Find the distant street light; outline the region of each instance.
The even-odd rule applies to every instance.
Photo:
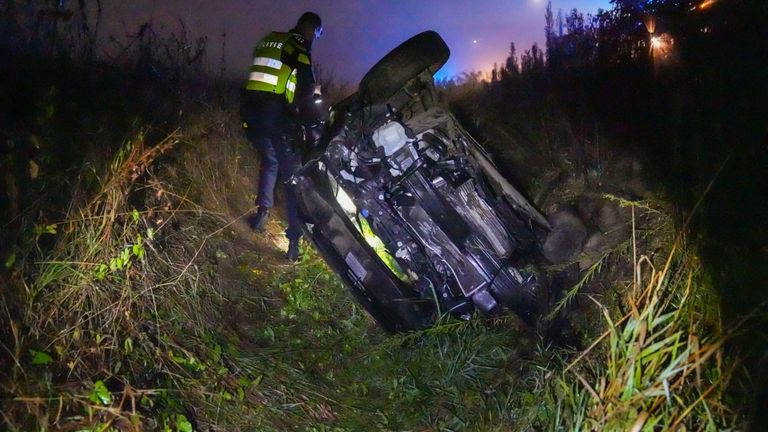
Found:
[[[668,33],[663,33],[659,35],[651,35],[650,40],[650,53],[653,58],[666,59],[670,56],[672,48],[674,44],[674,40]]]
[[[669,56],[671,49],[674,44],[674,41],[669,34],[664,33],[656,35],[657,27],[656,17],[652,14],[647,14],[643,17],[643,21],[650,37],[650,45],[649,54],[654,58],[664,59]],[[715,0],[706,0],[710,2]]]

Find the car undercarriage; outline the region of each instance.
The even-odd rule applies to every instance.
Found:
[[[447,59],[450,51],[436,32],[425,32],[413,37],[385,56],[363,79],[356,93],[333,107],[319,144],[320,151],[291,180],[307,235],[331,267],[339,274],[356,298],[383,327],[390,331],[408,331],[429,326],[445,315],[468,320],[476,311],[488,315],[514,311],[528,321],[535,315],[538,284],[534,270],[542,239],[550,228],[545,218],[499,173],[483,148],[466,132],[440,99],[432,75]]]

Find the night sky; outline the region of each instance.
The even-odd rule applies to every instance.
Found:
[[[414,34],[429,29],[438,31],[447,42],[452,51],[450,62],[437,74],[440,78],[474,70],[489,71],[495,62],[502,63],[505,59],[511,42],[515,42],[519,54],[536,42],[543,46],[545,0],[409,0],[299,0],[289,1],[251,0],[164,0],[104,0],[103,35],[123,35],[128,32],[135,32],[139,24],[150,20],[167,30],[177,30],[177,19],[182,18],[196,35],[209,35],[209,61],[217,66],[220,58],[221,34],[227,32],[227,60],[228,76],[244,76],[251,59],[251,49],[257,40],[271,30],[286,30],[292,27],[299,15],[306,10],[316,11],[322,18],[325,26],[324,35],[315,44],[313,61],[322,64],[325,75],[332,74],[338,81],[357,82],[372,65],[392,48]],[[609,9],[609,0],[553,0],[553,10],[576,8],[584,12],[595,12],[598,8]]]

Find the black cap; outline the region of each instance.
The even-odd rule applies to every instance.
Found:
[[[318,14],[308,11],[301,15],[295,27],[299,30],[304,30],[313,31],[318,28],[322,27],[322,23],[321,19]]]

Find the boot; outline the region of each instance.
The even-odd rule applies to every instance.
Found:
[[[299,261],[300,257],[299,240],[297,239],[295,240],[290,240],[290,241],[286,255],[286,259],[294,263]]]
[[[268,220],[269,216],[270,208],[260,207],[257,212],[248,216],[246,220],[247,224],[253,231],[260,232],[264,231],[264,229]]]

